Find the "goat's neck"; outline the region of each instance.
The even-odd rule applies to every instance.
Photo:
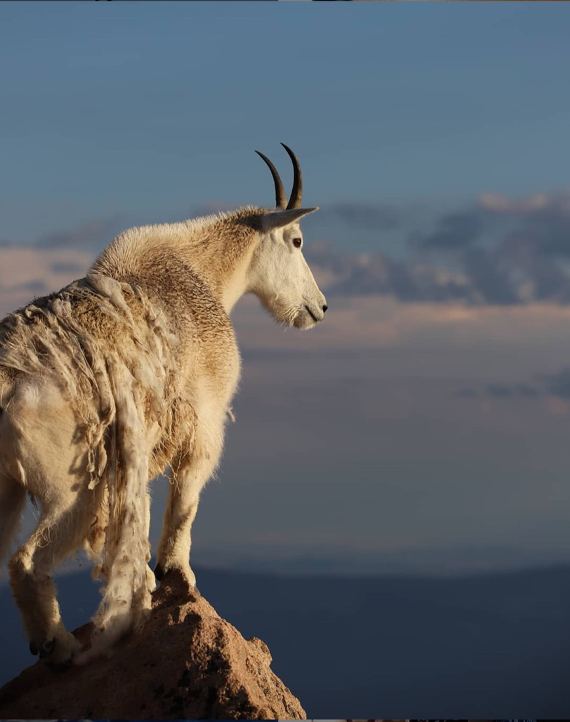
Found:
[[[208,281],[216,297],[222,305],[227,314],[230,315],[235,305],[248,290],[249,272],[256,243],[250,242],[246,251],[237,255],[230,250],[222,249],[212,253],[192,253],[189,257],[190,264],[196,267],[201,276]]]
[[[237,302],[247,290],[247,271],[250,263],[242,263],[230,277],[222,286],[221,291],[221,299],[224,309],[229,316]]]
[[[245,208],[226,218],[215,218],[195,227],[183,223],[130,229],[120,236],[102,252],[92,268],[93,271],[109,275],[117,280],[129,282],[140,282],[161,296],[176,288],[182,289],[188,269],[192,269],[209,287],[228,315],[242,295],[247,291],[248,274],[259,239],[258,227],[260,210]],[[171,288],[165,288],[164,283],[170,284]]]

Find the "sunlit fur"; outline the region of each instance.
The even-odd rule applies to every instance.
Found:
[[[307,329],[323,318],[326,302],[293,238],[301,238],[298,219],[315,209],[271,210],[250,207],[231,213],[172,224],[130,229],[118,237],[99,257],[85,278],[6,317],[0,324],[0,560],[18,529],[27,493],[42,507],[37,528],[9,560],[10,582],[33,651],[61,664],[74,656],[78,664],[109,649],[114,641],[133,626],[141,628],[149,609],[154,577],[149,568],[150,478],[170,468],[170,490],[157,557],[157,576],[177,567],[194,583],[190,562],[190,532],[202,489],[217,467],[222,452],[225,423],[240,374],[240,359],[229,314],[243,293],[255,293],[278,322]],[[103,582],[103,598],[94,619],[96,631],[92,651],[81,654],[77,641],[64,628],[50,575],[55,567],[81,545],[97,563],[95,573]]]

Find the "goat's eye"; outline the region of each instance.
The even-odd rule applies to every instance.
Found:
[[[302,243],[302,239],[300,238],[294,238],[292,242],[293,242],[293,244],[296,248],[300,248]]]

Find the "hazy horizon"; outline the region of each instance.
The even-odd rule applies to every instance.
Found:
[[[563,717],[570,701],[566,672],[570,654],[570,610],[566,601],[570,590],[570,566],[558,569],[477,575],[460,580],[419,578],[345,579],[338,577],[281,577],[262,574],[223,572],[196,567],[199,590],[223,618],[236,627],[244,637],[258,636],[270,647],[273,670],[299,699],[311,719],[326,719],[336,714],[352,718],[457,718],[462,715],[479,719],[552,718]],[[4,587],[0,591],[0,644],[11,653],[0,656],[0,686],[33,662],[12,597]],[[98,604],[99,593],[88,572],[58,579],[63,618],[70,630],[86,623]]]

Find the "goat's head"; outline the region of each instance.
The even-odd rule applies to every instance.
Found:
[[[303,239],[299,224],[300,218],[319,209],[317,207],[302,209],[302,175],[296,155],[282,143],[293,163],[294,181],[290,198],[288,202],[283,185],[276,168],[266,156],[256,151],[270,168],[275,185],[276,209],[266,212],[262,219],[261,238],[250,268],[249,289],[257,295],[265,307],[277,321],[286,325],[304,329],[310,328],[323,319],[327,308],[326,299],[318,287],[302,252]]]

